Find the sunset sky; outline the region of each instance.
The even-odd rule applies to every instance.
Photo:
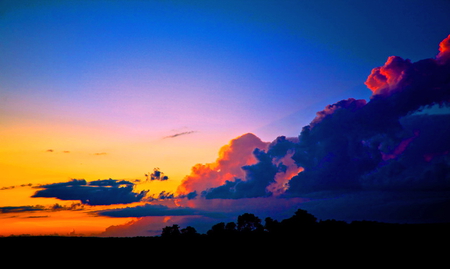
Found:
[[[364,219],[395,222],[427,222],[450,221],[441,211],[450,205],[449,109],[444,106],[450,102],[450,23],[448,17],[450,2],[444,0],[336,1],[235,1],[171,0],[47,1],[7,0],[0,3],[0,234],[39,234],[127,236],[159,234],[162,227],[173,224],[190,225],[203,232],[217,222],[232,221],[243,211],[278,218],[290,216],[298,208],[303,208],[323,219],[332,218],[345,220]],[[309,124],[311,132],[301,132]],[[432,108],[418,113],[425,105]],[[154,168],[164,173],[166,180]]]

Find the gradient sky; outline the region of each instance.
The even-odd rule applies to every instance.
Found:
[[[11,1],[0,2],[0,189],[0,207],[16,207],[30,214],[13,220],[10,213],[1,214],[0,234],[23,233],[98,233],[111,226],[136,221],[135,218],[117,218],[94,215],[102,206],[87,205],[83,210],[46,211],[39,216],[23,206],[62,204],[67,206],[73,203],[55,198],[30,198],[37,191],[30,186],[63,182],[76,178],[91,181],[99,179],[144,180],[144,175],[158,166],[170,179],[135,185],[137,191],[149,189],[151,194],[157,194],[162,190],[174,192],[194,165],[215,162],[221,147],[234,138],[250,132],[269,143],[281,135],[294,137],[327,105],[349,97],[368,100],[373,93],[363,84],[373,68],[384,64],[388,56],[395,55],[415,61],[436,56],[439,44],[450,32],[448,17],[450,2],[444,0],[372,1],[176,1]],[[167,222],[167,217],[159,216],[143,221],[150,226]]]

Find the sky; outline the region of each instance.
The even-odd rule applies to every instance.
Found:
[[[203,232],[216,223],[236,220],[237,215],[247,212],[278,219],[291,216],[298,208],[306,209],[320,219],[359,220],[363,219],[393,222],[450,222],[445,210],[450,205],[449,108],[449,76],[450,26],[448,19],[449,2],[444,0],[319,1],[180,1],[121,1],[6,1],[0,3],[0,219],[0,235],[21,234],[42,234],[120,236],[157,235],[168,224],[190,225]]]

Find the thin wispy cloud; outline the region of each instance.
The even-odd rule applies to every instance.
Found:
[[[171,138],[175,138],[180,136],[187,135],[194,133],[196,133],[196,131],[185,131],[187,132],[182,132],[167,136],[164,137],[164,139]]]

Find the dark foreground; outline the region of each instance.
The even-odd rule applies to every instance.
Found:
[[[36,253],[40,257],[71,257],[72,262],[81,259],[100,257],[106,262],[110,262],[138,257],[144,257],[159,260],[170,258],[177,260],[182,256],[187,259],[201,261],[205,256],[218,258],[222,261],[240,260],[245,261],[301,261],[308,260],[318,265],[322,263],[330,264],[339,260],[349,262],[365,260],[363,265],[394,259],[400,262],[397,266],[404,266],[404,263],[412,264],[420,260],[426,260],[428,269],[434,267],[432,263],[449,258],[450,249],[450,223],[434,224],[392,224],[364,221],[357,221],[350,223],[332,220],[319,221],[312,215],[303,210],[298,210],[293,217],[280,221],[266,218],[264,223],[255,215],[246,213],[238,217],[237,222],[215,224],[206,234],[199,234],[192,226],[181,229],[178,225],[168,226],[162,229],[161,236],[151,237],[74,237],[52,236],[13,236],[0,238],[3,257],[8,257],[9,253],[25,256]],[[221,265],[220,261],[213,265]]]
[[[269,249],[275,246],[303,251],[314,249],[318,251],[357,251],[362,249],[371,250],[379,250],[385,252],[403,250],[428,250],[433,248],[444,250],[448,253],[450,249],[450,224],[379,224],[367,223],[367,224],[339,226],[325,226],[303,227],[302,231],[290,232],[279,231],[274,234],[266,231],[242,233],[202,234],[173,236],[139,237],[76,237],[54,236],[13,236],[0,238],[0,245],[8,246],[8,250],[15,250],[22,251],[26,249],[30,250],[70,248],[76,247],[85,251],[99,249],[120,249],[145,245],[147,251],[153,251],[170,247],[185,248],[207,246],[205,247],[232,246],[236,249],[241,248],[248,248],[253,250]]]

